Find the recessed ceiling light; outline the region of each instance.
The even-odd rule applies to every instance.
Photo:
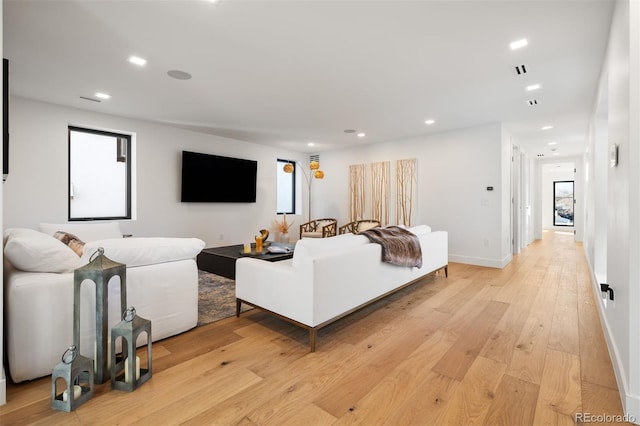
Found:
[[[427,119],[425,122],[425,124],[430,125],[434,124],[435,122],[435,120],[431,119]]]
[[[362,132],[358,133],[357,136],[361,138],[366,136],[366,134]]]
[[[528,43],[527,39],[522,39],[511,42],[509,45],[511,50],[514,50],[522,48],[528,45]]]
[[[549,142],[548,145],[551,146],[557,145],[557,142]]]
[[[306,145],[310,147],[315,146],[315,143],[311,142],[310,142]]]
[[[96,92],[95,95],[97,98],[106,100],[111,98],[111,95],[104,93],[100,92]]]
[[[541,130],[548,130],[553,129],[553,126],[549,125],[544,125],[546,126],[541,127]]]
[[[541,85],[539,84],[534,84],[526,87],[527,92],[528,91],[532,91],[537,90],[541,88]]]
[[[558,152],[555,152],[551,155],[556,156],[560,155],[559,154]]]
[[[147,65],[145,64],[147,63],[146,59],[144,59],[133,55],[128,58],[128,60],[129,62],[136,65],[141,66]]]

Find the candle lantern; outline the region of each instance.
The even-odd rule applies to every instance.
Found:
[[[52,375],[51,409],[54,409],[68,412],[72,411],[92,397],[94,392],[94,379],[93,360],[89,358],[81,356],[78,351],[77,347],[73,345],[66,350],[62,356],[62,362],[53,368]],[[57,382],[59,378],[65,380],[66,390],[57,389]]]
[[[126,265],[112,261],[104,255],[104,250],[101,246],[90,258],[89,263],[75,270],[74,276],[74,344],[80,351],[80,289],[83,281],[88,280],[95,282],[96,328],[95,383],[103,383],[109,379],[108,358],[107,350],[109,346],[108,337],[108,289],[109,281],[115,276],[120,277],[120,295],[121,299],[119,311],[122,312],[127,307],[126,296]]]
[[[123,320],[112,328],[111,333],[111,388],[131,392],[151,378],[152,372],[152,350],[151,321],[136,315],[135,307],[129,307],[123,314]],[[147,357],[146,362],[146,368],[140,365],[140,359],[136,355],[136,343],[140,334],[146,332]],[[122,340],[121,344],[122,354],[116,354],[116,344],[119,338]]]

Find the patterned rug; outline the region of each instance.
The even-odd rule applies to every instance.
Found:
[[[234,316],[236,307],[235,302],[235,281],[215,274],[199,270],[199,291],[198,314],[198,326],[208,324],[229,317]],[[246,305],[242,305],[242,312],[251,308]]]

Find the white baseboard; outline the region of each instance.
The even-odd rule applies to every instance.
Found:
[[[496,268],[503,268],[511,262],[512,258],[511,254],[500,260],[495,259],[483,258],[467,256],[462,256],[453,254],[449,254],[448,258],[449,262],[468,264],[479,266],[491,267]]]
[[[6,377],[4,371],[4,367],[2,367],[2,369],[0,379],[0,405],[5,405],[6,403]]]
[[[636,424],[640,424],[640,396],[636,395],[632,395],[627,394],[625,403],[624,401],[625,412],[627,415],[629,420]]]

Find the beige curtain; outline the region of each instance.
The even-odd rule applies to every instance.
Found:
[[[413,159],[397,160],[396,169],[396,182],[397,188],[396,201],[397,223],[407,226],[411,226],[414,200],[417,189],[417,159]]]
[[[383,227],[389,224],[389,213],[390,201],[389,197],[390,187],[390,161],[380,162],[370,164],[371,174],[371,190],[372,212],[371,219],[379,220]]]
[[[365,207],[365,164],[349,165],[350,173],[350,177],[349,181],[350,189],[350,221],[359,220],[363,218]]]

